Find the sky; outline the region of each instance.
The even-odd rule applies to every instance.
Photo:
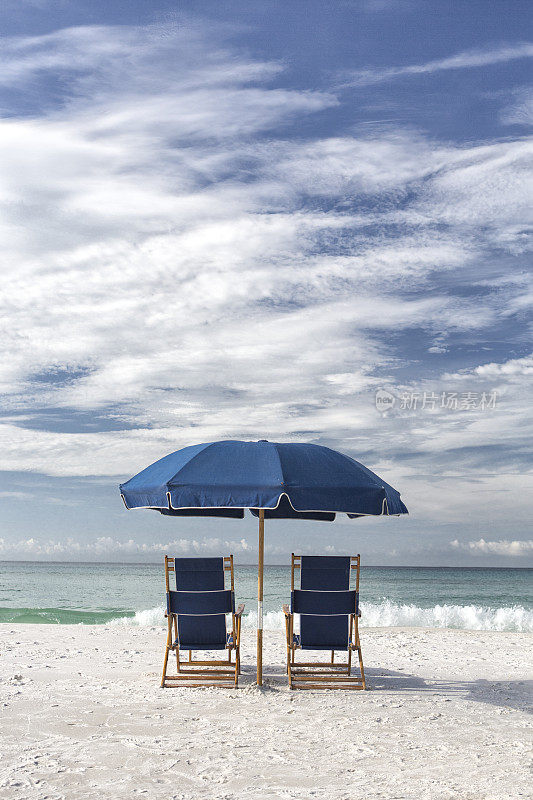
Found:
[[[531,262],[532,199],[533,37],[530,3],[519,0],[360,0],[140,2],[136,0],[5,0],[0,22],[0,235],[3,253],[0,304],[0,559],[158,561],[162,556],[233,553],[238,564],[256,561],[256,520],[171,519],[149,511],[125,512],[117,486],[151,462],[182,446],[221,439],[304,441],[335,447],[363,462],[400,491],[410,516],[325,523],[271,521],[266,536],[266,561],[284,564],[292,551],[362,554],[362,564],[533,566],[531,438],[532,431]]]

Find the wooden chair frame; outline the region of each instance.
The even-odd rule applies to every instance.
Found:
[[[359,624],[360,611],[349,615],[349,633],[347,663],[335,662],[335,650],[331,651],[331,662],[295,662],[295,651],[301,649],[300,645],[294,642],[294,616],[291,612],[288,605],[283,605],[285,620],[287,643],[287,672],[290,689],[321,689],[332,688],[355,689],[366,689],[366,685],[359,632]],[[350,556],[350,577],[355,570],[355,590],[359,594],[360,568],[360,555]],[[291,555],[291,594],[295,587],[295,571],[301,569],[301,556]],[[359,668],[360,675],[352,675],[352,654],[355,650],[358,654]]]
[[[224,688],[231,688],[238,687],[238,677],[241,671],[240,666],[240,643],[241,623],[242,615],[245,607],[242,603],[232,615],[232,641],[225,646],[228,651],[228,658],[224,660],[194,660],[190,649],[187,661],[180,661],[180,649],[178,643],[178,632],[177,613],[166,613],[167,623],[167,637],[161,683],[161,687],[185,685],[189,687],[201,687],[218,686]],[[233,555],[223,557],[224,573],[230,572],[230,590],[234,592],[234,576]],[[169,574],[175,571],[175,559],[165,555],[165,575],[166,593],[170,591]],[[176,651],[176,675],[167,675],[167,666],[170,650]],[[235,661],[231,662],[233,650],[235,654]]]

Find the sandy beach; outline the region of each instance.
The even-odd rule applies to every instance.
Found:
[[[282,633],[265,631],[265,688],[254,687],[254,633],[249,627],[243,634],[243,677],[239,689],[159,689],[164,633],[161,628],[30,625],[1,625],[0,693],[2,706],[1,727],[0,796],[6,800],[44,800],[141,797],[174,799],[297,798],[325,797],[335,800],[358,798],[496,800],[531,797],[531,730],[527,712],[533,674],[531,634],[425,629],[376,628],[363,630],[362,641],[370,692],[288,691],[283,670],[284,643]]]

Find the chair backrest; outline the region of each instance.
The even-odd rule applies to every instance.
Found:
[[[359,557],[341,556],[292,556],[291,598],[292,612],[300,614],[300,644],[303,649],[347,649],[349,642],[349,619],[351,614],[358,613]],[[351,568],[356,568],[356,590],[349,591]],[[294,569],[300,569],[300,590],[294,588]]]
[[[234,593],[233,560],[231,556],[223,558],[182,558],[166,559],[167,612],[177,614],[178,636],[180,646],[184,649],[220,649],[226,646],[226,625],[225,614],[234,612]],[[168,574],[171,570],[175,572],[176,582],[176,592],[170,589]],[[231,589],[225,590],[225,571],[231,572]]]
[[[176,576],[176,589],[186,591],[207,590],[213,590],[224,589],[225,585],[224,576],[224,559],[221,557],[213,558],[174,558],[174,569]]]
[[[348,590],[350,582],[350,556],[300,556],[301,565],[300,570],[301,589],[322,590]]]

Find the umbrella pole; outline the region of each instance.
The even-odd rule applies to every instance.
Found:
[[[263,632],[263,582],[264,560],[264,510],[259,510],[259,536],[258,559],[258,598],[257,621],[257,685],[261,686],[263,682],[262,675],[262,654]]]

